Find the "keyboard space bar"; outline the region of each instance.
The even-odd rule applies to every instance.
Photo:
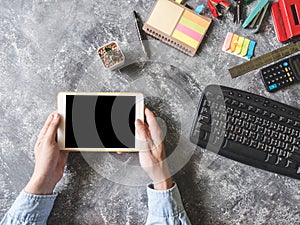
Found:
[[[259,150],[246,146],[236,143],[232,141],[225,140],[223,145],[218,154],[231,158],[230,156],[234,155],[238,157],[240,157],[244,159],[250,158],[254,160],[261,161],[265,161],[267,154],[266,152]]]

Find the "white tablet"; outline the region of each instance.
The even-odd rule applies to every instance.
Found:
[[[58,94],[58,112],[61,116],[61,120],[59,126],[57,138],[58,144],[61,150],[76,151],[138,151],[137,146],[137,132],[135,128],[135,119],[144,120],[144,101],[142,93],[111,93],[99,92],[95,93],[71,92],[62,92]]]

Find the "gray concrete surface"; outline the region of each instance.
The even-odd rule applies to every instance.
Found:
[[[255,55],[261,55],[282,46],[277,40],[270,15],[268,15],[259,34],[254,34],[232,23],[233,17],[229,12],[221,21],[215,19],[196,56],[191,58],[149,37],[146,45],[151,53],[150,60],[146,62],[136,34],[132,12],[136,10],[145,22],[154,1],[138,1],[38,0],[1,0],[0,5],[0,144],[0,218],[2,218],[29,179],[34,167],[34,159],[33,148],[38,134],[48,114],[56,108],[56,94],[60,91],[125,91],[134,90],[146,93],[146,105],[155,112],[166,132],[166,148],[170,156],[173,151],[178,153],[170,162],[175,179],[180,189],[186,210],[193,224],[218,225],[224,224],[228,225],[237,224],[292,225],[300,224],[300,202],[299,181],[250,167],[213,154],[190,144],[187,139],[189,127],[197,102],[205,86],[214,83],[225,85],[260,94],[297,107],[300,103],[299,84],[273,95],[266,91],[256,70],[236,79],[231,79],[227,69],[246,60],[221,52],[221,46],[228,31],[233,32],[257,41]],[[138,182],[133,174],[125,173],[120,176],[112,176],[114,169],[112,161],[116,161],[123,165],[138,165],[137,154],[124,154],[120,156],[114,154],[92,153],[85,156],[74,152],[70,156],[64,177],[57,187],[59,194],[47,224],[143,224],[147,216],[147,197],[145,187],[134,185]],[[112,40],[118,41],[127,58],[127,67],[119,71],[108,71],[104,69],[96,52],[98,47]],[[189,4],[194,7],[207,1],[201,0],[189,0]],[[247,14],[256,5],[254,1],[247,8]],[[211,15],[206,8],[206,14]]]

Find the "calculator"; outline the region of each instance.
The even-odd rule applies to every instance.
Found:
[[[273,64],[263,68],[260,70],[260,74],[262,78],[263,82],[265,86],[269,92],[274,92],[291,85],[300,81],[300,54],[293,56],[285,59]]]

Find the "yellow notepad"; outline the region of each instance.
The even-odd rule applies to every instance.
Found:
[[[212,21],[212,19],[208,17],[194,13],[193,11],[179,4],[172,0],[157,0],[151,13],[148,19],[144,25],[143,30],[148,34],[178,49],[191,56],[194,56],[204,37]]]

